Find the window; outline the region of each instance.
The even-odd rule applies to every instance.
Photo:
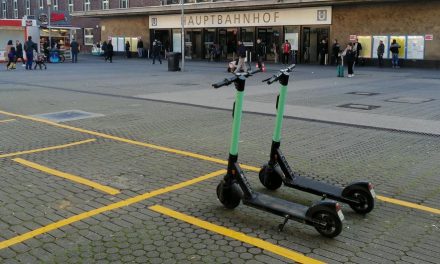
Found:
[[[26,0],[25,2],[26,14],[28,16],[30,16],[31,12],[30,4],[30,0]]]
[[[6,0],[3,0],[2,3],[2,18],[6,19],[7,17],[7,5]]]
[[[69,14],[72,14],[74,11],[74,0],[69,0],[68,3],[68,10]]]
[[[102,0],[102,9],[104,10],[109,9],[109,0]]]
[[[84,28],[84,44],[88,46],[92,46],[94,43],[93,28]]]
[[[13,2],[13,16],[16,20],[18,17],[18,4],[17,2],[19,1],[15,0]]]
[[[119,4],[119,8],[128,8],[129,4],[129,1],[127,0],[120,0]]]
[[[52,0],[53,4],[53,10],[58,10],[58,0]]]
[[[90,11],[90,0],[85,0],[84,3],[84,11]]]
[[[44,0],[39,0],[39,9],[42,10],[44,9]]]

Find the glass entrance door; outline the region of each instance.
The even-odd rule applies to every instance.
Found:
[[[269,28],[257,28],[257,38],[261,39],[262,42],[265,48],[265,56],[264,60],[269,61],[273,61],[277,62],[278,56],[278,48],[281,44],[280,39],[280,33],[282,29],[281,27],[273,27]]]
[[[303,27],[302,34],[302,44],[301,61],[304,63],[308,63],[315,64],[319,63],[319,53],[321,45],[322,40],[326,41],[328,46],[329,28],[323,28]]]

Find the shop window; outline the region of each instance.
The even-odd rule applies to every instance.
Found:
[[[16,20],[18,17],[18,5],[17,0],[14,0],[13,3],[13,16]]]
[[[84,3],[84,11],[90,11],[90,0],[85,0]]]
[[[72,14],[74,11],[74,2],[73,0],[69,0],[68,3],[68,10],[69,14]]]
[[[53,10],[57,11],[58,9],[58,0],[53,0]]]
[[[94,39],[93,30],[95,29],[91,28],[85,28],[84,31],[84,44],[87,46],[92,46],[94,43]]]
[[[6,0],[3,0],[2,3],[2,18],[6,19],[7,17],[7,7]]]
[[[105,10],[109,9],[109,0],[102,0],[102,9]]]
[[[30,16],[31,12],[30,5],[30,0],[26,0],[25,3],[26,11],[26,15],[29,16]]]
[[[127,0],[120,0],[119,4],[119,8],[128,8],[129,6],[129,1]]]
[[[42,10],[44,9],[44,0],[39,0],[39,9]]]

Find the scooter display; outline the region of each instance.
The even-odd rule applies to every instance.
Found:
[[[261,70],[245,73],[238,73],[233,76],[213,85],[214,88],[219,88],[234,83],[236,91],[233,113],[232,134],[228,160],[227,173],[218,185],[216,190],[218,199],[227,208],[231,209],[236,208],[243,200],[243,204],[251,207],[277,215],[284,218],[284,222],[278,226],[281,232],[289,219],[313,226],[322,235],[330,238],[339,235],[342,230],[342,222],[344,218],[339,204],[333,201],[320,201],[309,207],[253,191],[238,162],[239,139],[246,78],[256,73]]]
[[[354,211],[360,214],[366,214],[372,211],[374,207],[376,195],[372,184],[368,182],[364,181],[355,182],[343,188],[326,183],[318,181],[294,172],[288,163],[280,148],[282,126],[284,114],[287,91],[287,87],[289,80],[289,73],[293,71],[296,65],[292,65],[287,68],[282,70],[277,74],[268,79],[262,81],[270,85],[278,80],[281,85],[276,105],[277,111],[269,162],[262,167],[259,174],[259,178],[262,184],[267,188],[271,190],[277,190],[284,182],[284,185],[310,193],[335,200],[348,204]]]

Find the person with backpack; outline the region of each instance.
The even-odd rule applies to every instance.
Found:
[[[239,45],[237,51],[239,59],[237,66],[234,73],[237,73],[241,71],[242,70],[245,72],[247,72],[247,67],[245,62],[246,56],[246,48],[243,43],[242,41],[238,41]]]
[[[27,40],[24,46],[24,49],[26,53],[27,60],[26,65],[26,70],[32,70],[33,58],[33,52],[34,50],[38,53],[37,45],[32,41],[32,36],[28,36],[28,42]]]
[[[392,43],[390,47],[390,50],[392,54],[392,67],[395,68],[399,68],[399,49],[402,47],[397,43],[396,39],[393,39]]]
[[[283,62],[284,64],[288,64],[289,63],[289,59],[291,50],[291,45],[287,39],[286,39],[284,44],[283,45],[282,50],[283,48]]]

